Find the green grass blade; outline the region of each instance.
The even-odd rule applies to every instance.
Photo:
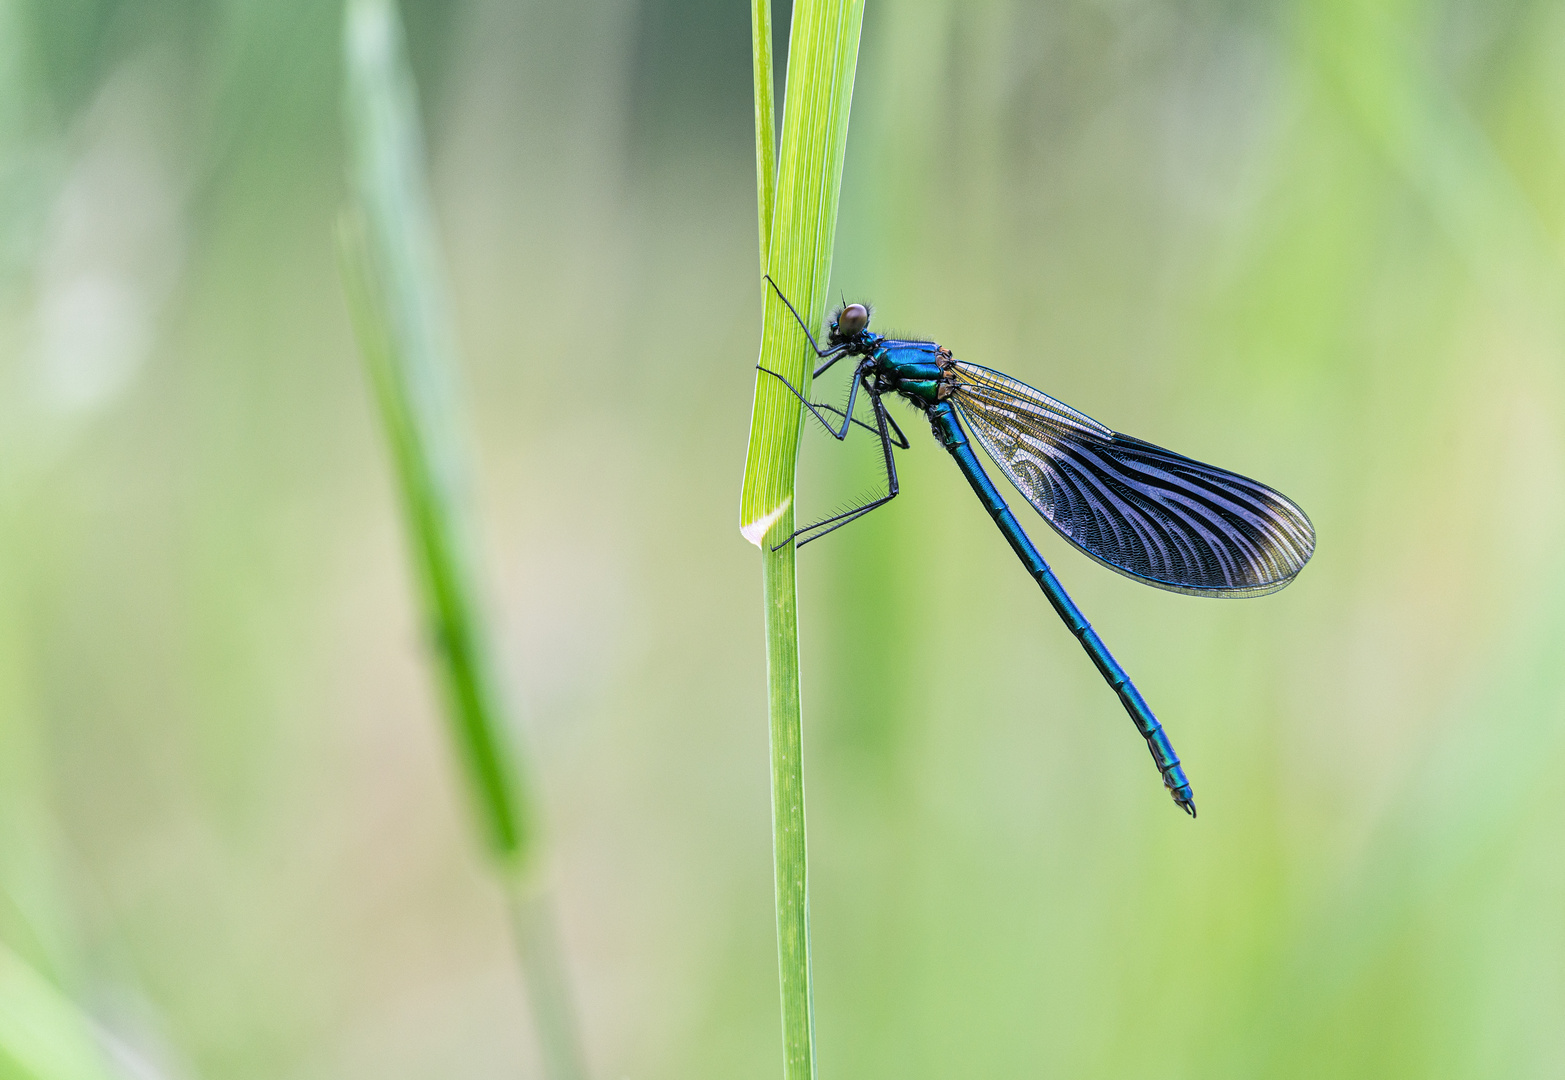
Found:
[[[353,207],[344,217],[338,236],[345,291],[394,458],[428,621],[445,687],[448,716],[486,842],[500,869],[511,910],[512,925],[548,1074],[557,1080],[585,1077],[552,915],[538,868],[538,833],[510,730],[507,703],[493,664],[472,535],[468,456],[456,387],[456,353],[423,168],[422,138],[400,22],[390,0],[348,0],[345,33],[347,83],[346,98]]]
[[[802,1],[794,6],[783,127],[766,264],[767,271],[804,317],[815,319],[824,305],[829,275],[863,5],[862,0]],[[746,538],[759,545],[770,535],[787,535],[778,518],[791,509],[800,432],[800,404],[777,379],[758,373],[741,503],[741,529]],[[766,289],[761,362],[807,391],[811,357],[805,337],[775,293]],[[759,185],[763,214],[767,186],[763,176]],[[765,89],[757,85],[756,95],[770,94],[770,80]],[[757,61],[757,74],[771,65]]]
[[[770,232],[775,202],[776,176],[776,126],[775,119],[771,5],[769,0],[752,0],[752,50],[753,56],[759,239],[759,252],[762,274],[766,274],[770,250]]]
[[[786,1079],[805,1080],[814,1076],[814,1036],[810,962],[795,557],[793,545],[774,552],[769,548],[792,532],[795,477],[801,428],[800,403],[776,378],[758,372],[741,506],[741,532],[762,548],[772,774],[775,882]],[[824,304],[830,268],[851,98],[863,11],[862,0],[798,0],[793,9],[782,138],[774,190],[766,158],[770,134],[771,69],[769,24],[755,8],[758,198],[765,269],[805,317],[814,319]],[[807,393],[813,354],[797,324],[773,291],[766,289],[760,362]]]

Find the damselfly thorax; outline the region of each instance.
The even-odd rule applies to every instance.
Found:
[[[847,344],[845,355],[863,356],[857,375],[872,394],[896,393],[923,411],[950,396],[957,384],[956,365],[951,352],[933,341],[884,337],[864,331]]]

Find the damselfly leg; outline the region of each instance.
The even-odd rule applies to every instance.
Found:
[[[832,436],[839,441],[845,440],[850,424],[856,423],[873,432],[877,430],[852,417],[861,381],[856,372],[845,411],[823,403],[812,403],[781,374],[758,364],[757,369],[778,379],[823,425]],[[843,417],[843,422],[840,429],[835,428],[817,411],[823,408]]]
[[[876,423],[874,427],[829,405],[809,402],[781,375],[758,365],[759,370],[780,380],[826,428],[829,434],[840,441],[845,439],[850,423],[863,427],[875,434],[881,443],[888,488],[887,494],[797,530],[771,550],[777,550],[795,540],[801,546],[851,522],[884,505],[899,493],[893,448],[908,449],[909,443],[886,409],[880,397],[871,392],[870,396]],[[840,431],[831,427],[818,411],[821,407],[846,418]],[[853,395],[850,395],[849,409],[853,404]],[[855,392],[859,382],[855,378]]]
[[[844,441],[851,425],[856,424],[875,432],[881,443],[888,492],[866,502],[797,530],[772,550],[777,550],[789,543],[795,543],[800,547],[864,516],[895,498],[899,490],[896,473],[893,448],[908,449],[910,444],[865,376],[874,361],[866,357],[854,372],[847,404],[844,410],[820,403],[812,403],[781,374],[758,365],[758,369],[780,380],[837,441]],[[824,351],[820,348],[803,319],[768,274],[766,281],[795,318],[814,352],[824,361],[813,373],[813,377],[821,376],[849,351],[846,343]],[[860,386],[869,391],[875,420],[874,428],[852,416]],[[840,427],[834,427],[819,412],[823,408],[844,418]]]
[[[846,352],[846,343],[836,346],[829,350],[823,350],[819,347],[805,322],[791,303],[769,275],[765,275],[765,280],[788,309],[799,325],[817,356],[821,358],[830,358],[834,361]]]
[[[775,551],[791,542],[801,547],[865,516],[872,511],[885,505],[898,495],[899,489],[893,450],[895,444],[906,450],[908,444],[903,436],[900,443],[893,443],[890,432],[895,426],[879,396],[871,394],[871,399],[876,420],[877,433],[881,441],[888,492],[860,505],[797,530],[790,536],[771,549]]]

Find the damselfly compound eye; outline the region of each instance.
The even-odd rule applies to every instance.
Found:
[[[837,328],[839,333],[845,336],[851,336],[857,334],[865,328],[869,320],[869,314],[865,306],[857,303],[845,307],[839,316]]]

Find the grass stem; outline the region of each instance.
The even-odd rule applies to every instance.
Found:
[[[814,1024],[811,979],[795,551],[792,544],[771,550],[793,532],[795,479],[801,424],[801,405],[777,379],[758,371],[741,507],[741,533],[762,549],[772,783],[775,887],[786,1080],[811,1080],[815,1072]],[[766,0],[754,0],[752,7],[756,109],[758,215],[763,269],[804,314],[818,313],[825,305],[864,0],[797,0],[793,8],[782,135],[774,179],[770,164],[773,134],[770,11]],[[760,363],[808,393],[812,354],[803,333],[772,289],[765,290]]]

